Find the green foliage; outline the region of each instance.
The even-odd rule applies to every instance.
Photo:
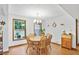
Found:
[[[25,24],[24,21],[17,21],[16,19],[15,24],[15,29],[24,29],[25,28]],[[23,25],[24,25],[24,26],[23,27]]]
[[[44,33],[45,32],[45,28],[42,27],[42,24],[40,28],[41,33]]]

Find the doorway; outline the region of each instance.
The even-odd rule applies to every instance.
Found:
[[[79,27],[78,23],[78,19],[76,19],[76,46],[79,45],[78,42],[78,34],[79,30],[78,32]]]

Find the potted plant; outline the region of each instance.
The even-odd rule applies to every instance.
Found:
[[[45,27],[44,29],[41,25],[40,30],[41,34],[45,34]]]

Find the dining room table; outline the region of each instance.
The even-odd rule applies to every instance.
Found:
[[[32,36],[34,37],[30,37],[29,40],[33,42],[39,42],[41,40],[41,36]]]
[[[35,53],[39,54],[39,50],[37,49],[39,49],[39,45],[41,38],[41,36],[31,36],[33,37],[29,37],[29,39],[33,44],[33,49],[37,52]]]
[[[37,55],[38,54],[39,55],[40,54],[40,51],[45,51],[46,50],[46,52],[45,52],[47,54],[47,50],[46,49],[48,48],[42,48],[42,50],[39,49],[41,48],[41,39],[44,38],[44,36],[30,36],[29,39],[32,42],[33,51],[35,51]],[[47,46],[47,45],[46,45]],[[43,53],[44,53],[44,52]]]

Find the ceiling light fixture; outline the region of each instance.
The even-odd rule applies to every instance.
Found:
[[[42,23],[42,21],[40,17],[39,13],[37,13],[36,17],[33,22],[38,24]]]

